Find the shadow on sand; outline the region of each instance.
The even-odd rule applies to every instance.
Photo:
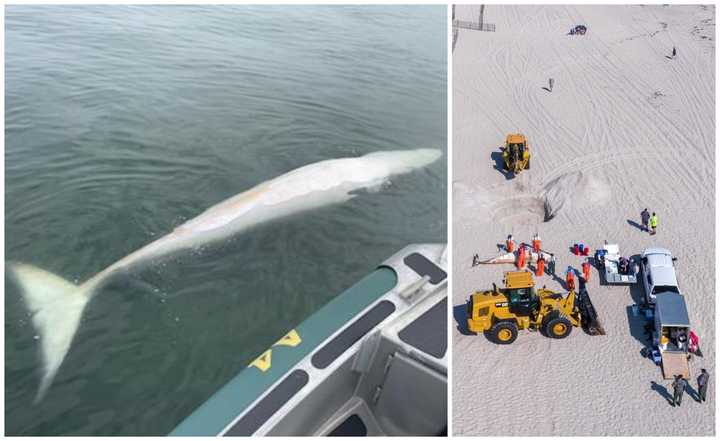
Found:
[[[644,275],[641,264],[640,263],[641,257],[639,254],[634,255],[628,256],[632,263],[637,265],[638,269],[636,274],[637,282],[629,285],[630,293],[632,299],[635,304],[642,306],[645,304],[645,299],[643,283],[641,278],[645,276]]]
[[[646,327],[652,323],[638,310],[638,316],[633,315],[632,305],[628,305],[626,309],[629,330],[631,335],[646,348],[651,348],[652,340],[651,334]]]
[[[687,379],[688,381],[686,387],[686,392],[693,400],[697,402],[701,402],[699,392],[690,385],[690,381],[691,380]]]
[[[493,151],[490,156],[494,163],[494,169],[500,172],[504,176],[506,180],[512,179],[513,175],[510,171],[504,169],[504,162],[502,156],[502,152],[498,151]]]
[[[465,304],[461,304],[453,306],[453,316],[456,322],[456,329],[463,335],[477,335],[470,331],[467,326],[467,312]]]
[[[672,395],[668,392],[666,387],[655,382],[656,381],[651,381],[651,389],[657,392],[664,399],[665,399],[668,404],[672,405],[673,403],[673,399]]]
[[[627,305],[626,310],[629,330],[631,335],[646,348],[652,350],[652,330],[653,322],[645,316],[642,310],[645,303],[642,282],[640,278],[644,276],[641,269],[637,273],[638,282],[629,285],[630,294],[633,302],[638,308],[638,314],[633,316],[632,305]],[[629,256],[633,261],[638,262],[639,255]]]
[[[639,229],[640,231],[644,232],[646,231],[642,225],[630,219],[627,219],[627,223],[632,226]]]

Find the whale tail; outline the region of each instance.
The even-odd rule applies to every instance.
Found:
[[[22,294],[26,304],[32,315],[32,320],[38,334],[43,364],[43,372],[41,382],[35,399],[35,403],[41,400],[52,382],[67,353],[78,326],[81,317],[89,298],[80,287],[58,276],[38,268],[24,264],[13,264],[11,268],[21,287]]]

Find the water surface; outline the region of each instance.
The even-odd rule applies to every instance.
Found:
[[[82,281],[212,205],[268,179],[310,162],[377,151],[426,147],[446,149],[446,17],[444,6],[249,7],[131,6],[7,6],[6,10],[5,259],[30,263],[71,280]],[[363,194],[353,200],[268,223],[224,242],[116,277],[89,303],[72,346],[45,400],[32,405],[39,379],[38,341],[18,287],[10,274],[5,276],[6,433],[11,434],[164,434],[274,341],[407,243],[446,241],[446,158],[426,169],[396,178],[380,192]]]

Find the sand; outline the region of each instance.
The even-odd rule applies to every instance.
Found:
[[[459,29],[453,56],[453,298],[455,317],[462,322],[466,298],[474,291],[502,281],[502,272],[513,267],[492,265],[471,267],[473,255],[492,258],[508,233],[528,242],[536,231],[542,236],[543,248],[556,252],[559,271],[571,265],[579,269],[582,259],[571,254],[568,247],[580,241],[594,250],[606,240],[618,243],[623,254],[632,256],[651,246],[664,246],[677,256],[679,285],[685,296],[693,329],[699,334],[704,357],[691,360],[692,386],[701,366],[711,372],[710,397],[715,393],[715,245],[714,6],[487,6],[484,10],[484,22],[496,24],[496,33]],[[522,330],[515,344],[499,347],[480,335],[465,335],[456,328],[453,332],[453,434],[462,435],[714,435],[714,397],[706,405],[695,402],[686,394],[681,408],[670,407],[662,391],[671,383],[663,379],[660,368],[641,356],[642,324],[628,313],[640,294],[640,287],[600,286],[598,270],[593,269],[588,289],[608,335],[592,337],[575,328],[566,340],[554,340]],[[531,169],[510,180],[497,170],[495,156],[508,133],[524,132],[532,149]],[[642,208],[659,213],[658,235],[652,237],[636,228]],[[456,19],[478,21],[480,6],[456,6]],[[586,36],[566,35],[576,23],[589,26]],[[537,283],[561,291],[561,284],[546,275]],[[543,89],[551,76],[555,83],[551,93]],[[674,45],[679,50],[676,60],[668,59]]]

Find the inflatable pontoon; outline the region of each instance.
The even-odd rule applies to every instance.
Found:
[[[397,435],[412,436],[445,435],[447,431],[447,272],[446,246],[442,244],[411,245],[392,256],[373,272],[333,300],[279,340],[177,426],[169,435],[178,436],[283,436],[358,436]]]

